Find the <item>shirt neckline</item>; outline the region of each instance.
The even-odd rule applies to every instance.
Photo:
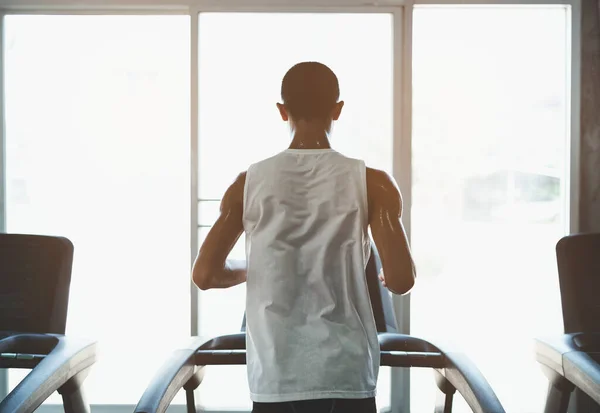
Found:
[[[284,152],[297,154],[306,154],[323,153],[334,152],[334,149],[330,148],[312,149],[298,149],[294,148],[294,149],[289,148],[284,151]]]

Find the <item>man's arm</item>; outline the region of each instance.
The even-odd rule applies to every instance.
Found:
[[[246,282],[246,267],[244,261],[227,260],[228,255],[243,232],[243,224],[242,220],[243,210],[243,197],[246,174],[245,172],[238,176],[236,180],[227,190],[221,202],[220,214],[201,247],[193,267],[192,276],[193,281],[200,289],[205,290],[213,288],[227,288]]]
[[[384,283],[392,293],[401,295],[410,292],[415,283],[416,272],[406,234],[401,220],[402,214],[402,197],[394,179],[383,171],[367,168],[367,179],[369,222],[373,238],[381,259],[384,277]]]

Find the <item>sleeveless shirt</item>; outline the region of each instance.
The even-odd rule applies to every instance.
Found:
[[[247,371],[251,400],[257,402],[277,402],[329,398],[366,398],[375,396],[380,359],[378,338],[365,275],[365,267],[369,258],[371,244],[368,232],[368,208],[365,165],[363,161],[346,157],[331,149],[290,149],[250,166],[247,172],[244,190],[243,224],[246,237],[247,278],[246,311]]]

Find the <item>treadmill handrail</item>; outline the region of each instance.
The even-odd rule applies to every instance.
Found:
[[[28,413],[33,411],[43,403],[53,392],[58,390],[73,377],[92,366],[96,360],[96,342],[88,340],[57,335],[48,334],[38,336],[42,346],[46,346],[49,340],[56,340],[56,345],[39,363],[0,403],[0,412],[23,413]],[[11,339],[11,345],[16,344],[20,340],[24,340],[31,344],[35,341],[33,333],[26,335],[18,335]]]
[[[565,354],[574,351],[578,351],[569,343],[572,343],[572,334],[566,334],[555,337],[539,338],[534,339],[534,345],[536,360],[541,364],[550,368],[561,376],[565,376],[563,365],[563,358]]]
[[[501,413],[505,411],[495,393],[483,375],[473,362],[463,353],[439,346],[422,339],[407,335],[391,333],[379,334],[381,350],[397,350],[407,351],[408,353],[423,352],[430,354],[440,353],[443,358],[443,365],[427,366],[435,368],[463,397],[474,413]],[[416,364],[411,367],[426,367]]]
[[[600,404],[600,365],[584,350],[577,345],[576,340],[587,333],[573,333],[550,338],[536,338],[535,343],[536,359],[542,365],[552,370],[589,395],[595,402]]]
[[[474,413],[506,413],[497,396],[481,372],[477,367],[465,354],[458,352],[445,352],[442,350],[448,365],[441,369],[436,370],[447,379],[462,396]]]
[[[382,361],[397,361],[393,364],[381,364],[388,365],[410,367],[428,367],[433,368],[446,378],[463,396],[474,413],[504,413],[505,411],[488,382],[477,368],[466,356],[456,352],[445,353],[436,346],[424,340],[410,336],[392,333],[379,334]],[[199,338],[193,338],[190,345],[173,353],[158,371],[142,396],[134,412],[139,413],[164,413],[175,395],[192,376],[196,365],[245,364],[245,333],[237,333],[218,337],[206,341]]]
[[[194,361],[194,354],[208,341],[204,338],[200,337],[192,337],[186,346],[171,353],[170,357],[161,366],[144,392],[137,405],[134,411],[136,413],[146,413],[165,412],[173,399],[178,392],[193,376],[196,368]]]
[[[587,394],[597,403],[600,404],[600,366],[588,353],[581,351],[574,351],[565,355],[565,361],[564,365],[565,373],[565,378]]]

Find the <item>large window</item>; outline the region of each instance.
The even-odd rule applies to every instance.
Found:
[[[5,149],[5,200],[7,232],[63,235],[74,241],[75,254],[67,333],[100,340],[101,358],[85,384],[90,401],[111,413],[130,412],[166,355],[189,337],[192,323],[200,336],[214,336],[239,331],[245,304],[245,286],[190,294],[190,263],[217,216],[221,197],[230,183],[252,163],[285,149],[290,135],[276,108],[283,74],[295,63],[312,59],[329,65],[339,77],[344,109],[331,143],[344,155],[365,159],[368,166],[392,172],[404,190],[411,241],[419,280],[402,317],[414,335],[433,341],[454,342],[477,363],[508,411],[541,412],[547,382],[531,354],[533,336],[561,331],[561,313],[554,252],[555,242],[568,231],[571,182],[578,177],[568,175],[570,144],[580,137],[569,121],[578,116],[571,102],[577,98],[577,64],[571,35],[580,29],[569,0],[562,5],[418,5],[392,1],[384,7],[355,0],[324,0],[309,8],[302,0],[240,1],[178,0],[88,0],[71,14],[65,0],[11,0],[19,9],[4,17],[3,55],[5,128],[0,143]],[[209,367],[196,399],[205,411],[248,411],[251,405],[244,366]],[[433,411],[436,388],[430,370],[415,370],[400,379],[384,367],[379,374],[379,410],[397,412],[410,377],[411,412]],[[9,384],[14,387],[26,372],[10,371]],[[232,258],[244,258],[243,236],[232,253]],[[459,400],[456,412],[469,411]],[[48,404],[61,402],[55,395]]]
[[[189,232],[189,78],[189,16],[6,16],[5,45],[7,228],[8,232],[64,235],[73,241],[75,250],[67,328],[68,334],[99,339],[102,357],[86,382],[86,391],[92,404],[135,404],[152,375],[168,352],[188,336],[190,323],[189,296],[190,241]],[[12,388],[26,372],[19,371],[9,374]]]
[[[568,9],[564,7],[421,7],[415,8],[413,27],[412,244],[420,278],[411,299],[411,332],[418,336],[454,342],[472,358],[490,382],[508,412],[541,412],[548,380],[540,372],[532,352],[533,336],[561,332],[562,322],[554,246],[567,229],[567,161],[570,111],[568,106],[570,51],[567,28]],[[413,371],[411,407],[416,412],[433,410],[433,391],[430,374]]]
[[[290,141],[289,131],[279,115],[275,104],[280,101],[281,80],[290,67],[300,61],[313,60],[325,63],[338,75],[342,98],[346,103],[340,122],[336,124],[332,144],[345,155],[366,159],[368,165],[392,171],[393,21],[391,14],[348,14],[202,13],[200,17],[200,32],[199,199],[199,242],[203,240],[218,212],[219,199],[236,176],[251,164],[286,148]],[[240,328],[245,304],[245,285],[231,289],[202,292],[199,299],[200,334],[210,336],[229,333]],[[200,392],[201,405],[209,409],[237,409],[250,407],[244,367],[219,367],[209,370]],[[383,368],[380,375],[379,406],[389,405],[389,369]],[[242,236],[233,253],[236,258],[244,258],[244,240]]]

